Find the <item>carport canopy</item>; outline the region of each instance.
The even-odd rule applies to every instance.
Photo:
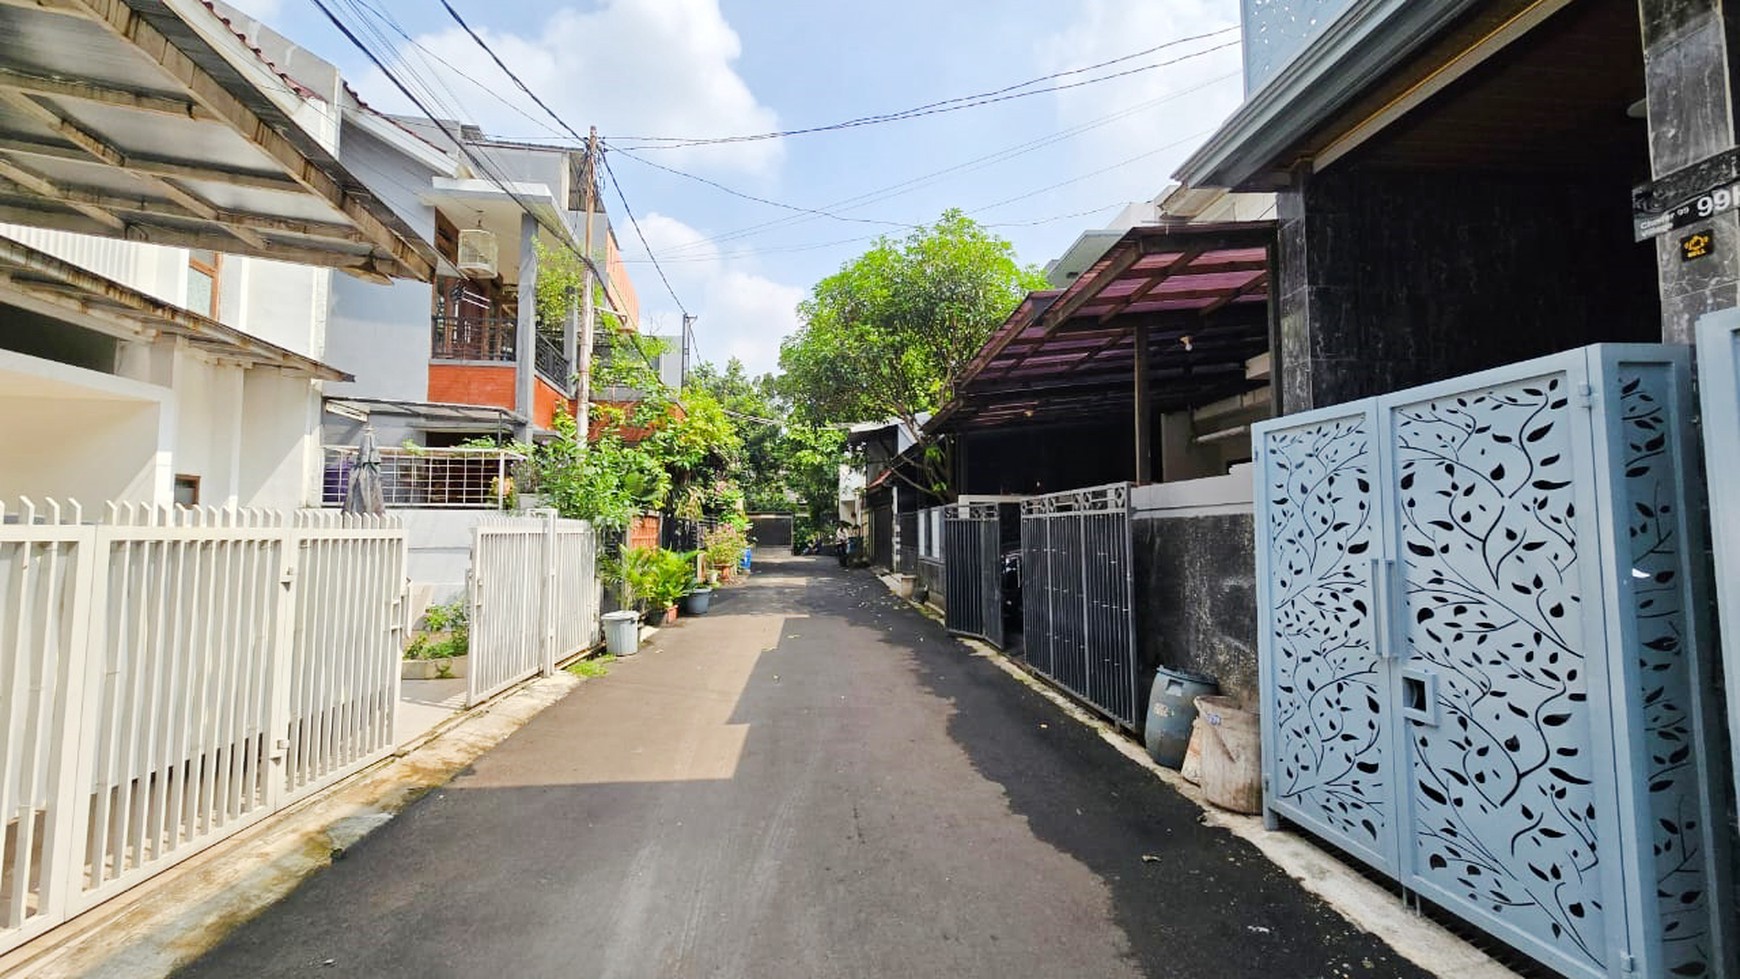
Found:
[[[432,247],[345,170],[301,120],[320,115],[309,100],[335,97],[310,91],[278,70],[199,0],[0,0],[0,217],[0,221],[344,269],[366,279],[429,279],[438,259]]]
[[[1155,411],[1178,411],[1252,389],[1262,382],[1247,378],[1246,363],[1269,348],[1270,252],[1275,233],[1272,221],[1226,224],[1138,226],[1127,233],[1065,290],[1034,292],[994,333],[957,382],[952,400],[928,427],[933,431],[964,431],[1016,424],[1069,423],[1132,410],[1141,398]]]

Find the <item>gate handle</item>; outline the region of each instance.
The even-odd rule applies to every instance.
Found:
[[[1389,560],[1374,557],[1370,562],[1370,582],[1372,603],[1373,654],[1380,659],[1392,658],[1390,622],[1391,605],[1389,597]]]

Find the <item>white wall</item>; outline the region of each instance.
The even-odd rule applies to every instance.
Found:
[[[174,409],[167,390],[7,351],[0,351],[0,442],[0,500],[13,501],[18,497],[75,499],[92,506],[111,499],[141,502],[163,502],[170,490],[168,459],[163,447],[173,426]]]

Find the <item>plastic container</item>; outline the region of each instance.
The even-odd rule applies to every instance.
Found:
[[[1158,764],[1177,770],[1183,761],[1190,740],[1192,725],[1197,715],[1196,698],[1219,693],[1218,681],[1208,676],[1161,667],[1156,672],[1151,688],[1144,731],[1145,748]]]
[[[1180,776],[1192,785],[1201,786],[1201,746],[1208,726],[1199,714],[1192,725],[1190,740],[1182,763],[1179,769]]]
[[[640,614],[632,610],[620,610],[603,614],[602,618],[607,650],[610,654],[619,657],[631,655],[638,651]]]
[[[1258,714],[1242,709],[1233,698],[1216,696],[1197,697],[1196,707],[1205,725],[1201,748],[1201,787],[1206,798],[1215,805],[1238,813],[1256,814],[1262,811],[1260,726]]]
[[[709,586],[695,589],[681,598],[681,612],[686,615],[704,615],[709,611],[712,590]]]

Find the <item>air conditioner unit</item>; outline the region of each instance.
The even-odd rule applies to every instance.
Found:
[[[495,232],[480,229],[463,229],[458,232],[457,255],[457,265],[460,271],[467,275],[492,278],[497,274],[498,260],[498,242]]]

